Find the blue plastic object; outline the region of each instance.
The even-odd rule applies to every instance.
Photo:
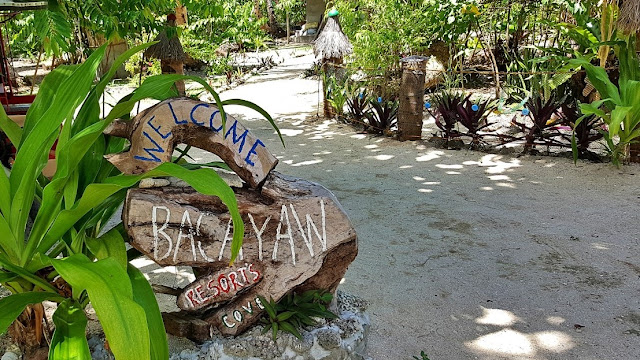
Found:
[[[477,104],[473,104],[471,108],[473,111],[477,111],[479,110],[479,106]]]
[[[377,101],[380,103],[382,102],[382,97],[378,97]]]
[[[425,102],[424,106],[426,109],[430,109],[431,107],[431,103],[429,102]]]
[[[363,97],[363,93],[359,93],[358,97],[360,98],[358,99],[362,99]]]
[[[529,109],[525,108],[523,108],[522,111],[522,115],[526,116],[530,114],[530,113]]]

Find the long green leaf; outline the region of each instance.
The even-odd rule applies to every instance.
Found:
[[[155,295],[151,286],[140,270],[129,264],[127,268],[127,271],[133,287],[133,293],[134,301],[140,305],[145,310],[150,339],[151,360],[165,360],[169,358],[169,353],[167,337],[162,317]]]
[[[7,259],[4,255],[0,253],[0,266],[6,270],[14,273],[18,275],[24,279],[46,291],[54,292],[58,291],[46,281],[43,279],[31,273],[24,268],[16,265],[12,262]]]
[[[0,335],[5,333],[14,320],[21,314],[28,305],[40,303],[46,300],[55,301],[62,301],[63,299],[59,294],[48,292],[28,292],[24,293],[14,294],[0,299],[0,319]]]
[[[0,249],[6,253],[9,257],[11,259],[15,261],[19,261],[19,253],[20,251],[19,246],[8,223],[3,215],[0,215],[0,234],[4,234],[0,238]]]
[[[19,144],[21,140],[23,131],[18,124],[11,120],[5,112],[4,107],[0,107],[0,129],[6,134],[10,141],[14,144]]]
[[[274,120],[269,113],[255,103],[246,100],[238,99],[230,99],[222,101],[222,105],[240,105],[251,109],[261,114],[272,126],[276,131],[282,143],[283,147],[286,147],[281,133]]]
[[[70,298],[59,304],[53,315],[53,321],[56,326],[49,350],[49,360],[91,360],[91,355],[86,336],[87,318],[82,308]]]
[[[133,300],[133,292],[131,283],[126,272],[115,259],[109,258],[92,263],[85,255],[77,254],[65,259],[59,260],[52,260],[52,264],[62,277],[77,291],[85,289],[100,321],[113,353],[118,360],[145,360],[150,358],[149,333],[144,309]]]
[[[86,96],[93,82],[97,69],[104,54],[105,47],[98,49],[61,84],[55,96],[55,100],[37,121],[32,131],[24,134],[23,140],[17,152],[15,161],[10,178],[12,197],[11,219],[10,224],[18,240],[24,239],[24,234],[16,232],[25,228],[27,216],[32,203],[35,190],[34,183],[43,166],[43,158],[48,152],[49,139],[56,134],[62,121],[70,117],[80,103]]]
[[[621,130],[621,125],[626,117],[629,113],[631,109],[631,106],[616,106],[611,112],[611,120],[609,126],[609,133],[611,137],[616,136]]]
[[[99,238],[86,238],[86,245],[93,255],[99,260],[111,257],[117,261],[123,268],[127,268],[127,259],[125,241],[118,231],[116,229],[112,229]]]

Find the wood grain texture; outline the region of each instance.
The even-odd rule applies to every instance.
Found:
[[[128,193],[124,211],[124,223],[134,246],[162,266],[187,265],[197,268],[198,278],[183,290],[176,303],[183,310],[201,312],[204,320],[226,335],[237,335],[255,323],[264,310],[257,296],[278,300],[295,288],[334,290],[357,253],[356,233],[349,219],[331,192],[319,185],[305,180],[286,176],[273,171],[266,179],[260,191],[246,188],[235,190],[245,227],[244,243],[236,264],[229,266],[232,226],[227,209],[218,198],[200,194],[189,188],[166,187],[155,189],[132,189]]]
[[[123,173],[138,174],[151,170],[164,162],[170,161],[176,145],[181,144],[191,145],[218,155],[238,176],[253,188],[257,187],[277,164],[277,160],[266,148],[264,143],[249,132],[239,121],[227,114],[226,125],[223,129],[221,116],[217,106],[187,98],[176,98],[166,100],[142,112],[130,122],[115,122],[104,132],[110,135],[128,138],[132,142],[129,151],[117,154],[108,155],[107,159]]]

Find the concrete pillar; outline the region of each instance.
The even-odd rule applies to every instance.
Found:
[[[402,59],[402,80],[399,92],[399,105],[397,122],[398,126],[398,136],[400,141],[409,140],[417,140],[421,138],[423,117],[423,106],[425,86],[426,57],[420,56],[411,56]]]
[[[324,0],[308,0],[306,7],[306,23],[308,24],[312,23],[316,23],[316,29],[319,25],[322,17],[324,13],[326,8],[326,4]]]

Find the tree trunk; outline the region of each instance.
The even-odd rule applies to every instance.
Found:
[[[272,36],[276,36],[277,34],[277,25],[275,17],[274,6],[273,1],[275,0],[266,0],[268,17],[269,23],[269,30]]]
[[[289,43],[290,35],[290,22],[289,9],[287,9],[286,12],[286,27],[287,39],[287,43]]]
[[[25,355],[23,358],[33,360],[46,360],[48,356],[48,352],[47,339],[51,339],[51,330],[47,324],[45,318],[44,306],[40,303],[31,306],[27,306],[21,315],[13,322],[8,331],[11,338],[21,349]]]

